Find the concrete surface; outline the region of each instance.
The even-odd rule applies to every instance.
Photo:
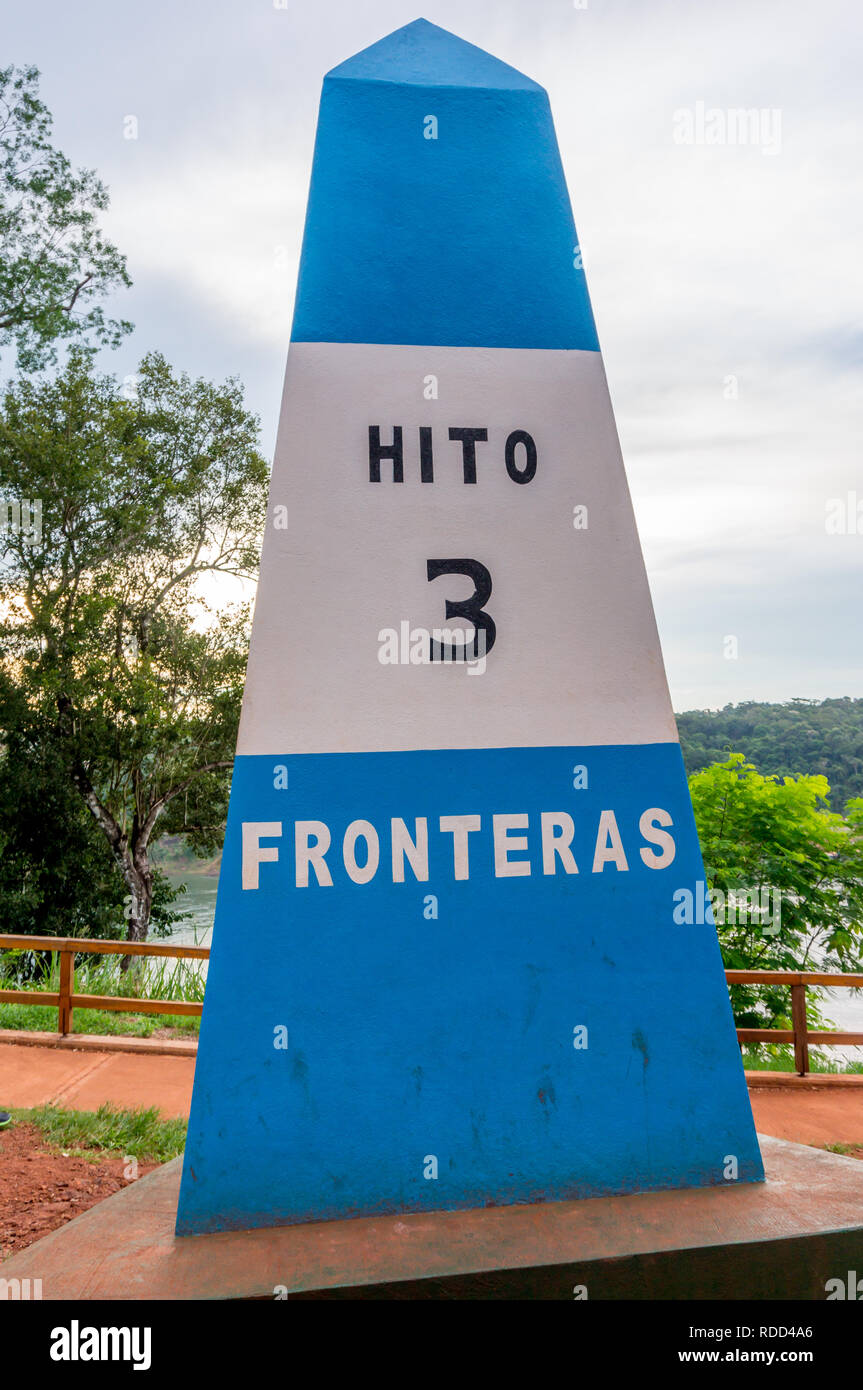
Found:
[[[51,1103],[66,1109],[95,1110],[106,1101],[123,1108],[156,1106],[166,1118],[188,1115],[195,1067],[195,1057],[139,1055],[133,1053],[28,1046],[21,1044],[5,1044],[0,1049],[0,1105],[29,1108]]]
[[[1,1029],[0,1034],[0,1045],[47,1046],[63,1050],[94,1050],[104,1052],[128,1052],[144,1055],[158,1055],[196,1057],[197,1053],[197,1039],[192,1035],[188,1040],[180,1039],[107,1034],[91,1035],[77,1033],[64,1035],[60,1033],[23,1030]]]
[[[825,1281],[863,1266],[863,1166],[860,1162],[762,1136],[767,1182],[562,1202],[348,1220],[180,1238],[173,1235],[181,1167],[177,1159],[111,1197],[3,1264],[4,1280],[41,1279],[43,1298],[128,1300],[273,1298],[278,1288],[292,1296],[573,1299],[575,1286],[586,1285],[589,1298],[826,1298]]]
[[[750,1096],[756,1127],[759,1131],[792,1142],[820,1146],[841,1143],[863,1148],[863,1089],[850,1087],[814,1089],[768,1088],[755,1087],[749,1082]]]

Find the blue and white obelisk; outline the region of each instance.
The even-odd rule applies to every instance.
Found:
[[[763,1176],[714,926],[702,911],[689,926],[674,920],[681,891],[703,896],[704,874],[640,548],[547,97],[539,85],[479,49],[420,19],[335,68],[325,79],[222,870],[178,1219],[180,1233],[758,1180]]]

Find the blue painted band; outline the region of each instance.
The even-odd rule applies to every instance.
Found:
[[[472,56],[480,51],[430,25],[421,31],[407,66],[390,67],[386,41],[336,69],[324,81],[291,340],[308,341],[598,350],[598,341],[546,91],[517,72],[509,83],[493,74],[515,72],[482,53],[491,70]]]
[[[760,1181],[762,1170],[715,931],[710,924],[678,925],[673,918],[675,890],[695,887],[704,876],[678,744],[632,746],[240,757],[236,760],[178,1221],[180,1234],[352,1216],[576,1197],[726,1182],[728,1155],[736,1157],[736,1181]],[[332,840],[325,859],[333,884],[297,886],[296,822],[322,821]],[[414,836],[418,816],[428,823],[428,879],[420,882],[406,860],[404,882],[393,882],[390,820],[401,818]],[[576,873],[543,873],[541,812],[571,815]],[[676,855],[667,868],[648,868],[651,847],[638,824],[651,807],[669,812]],[[243,821],[281,825],[282,835],[262,834],[260,845],[279,854],[257,864],[257,889],[241,887]],[[492,816],[527,815],[527,829],[509,830],[508,862],[530,862],[529,877],[496,873]],[[353,881],[345,864],[365,864],[368,841],[360,837],[346,856],[345,831],[359,819],[375,827],[380,865],[367,884]],[[469,878],[455,877],[454,834],[440,829],[440,817],[478,815],[481,827],[469,834]],[[600,813],[613,809],[627,867],[610,860],[594,872]],[[574,771],[586,767],[588,788],[574,789]],[[574,1046],[578,1027],[587,1028],[587,1048]],[[287,1030],[288,1048],[274,1046],[280,1026]]]

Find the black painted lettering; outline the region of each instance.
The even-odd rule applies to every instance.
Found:
[[[419,432],[421,483],[430,483],[434,482],[432,435],[432,427],[419,427]]]
[[[468,599],[455,601],[446,599],[445,618],[463,617],[474,625],[473,645],[442,643],[435,640],[430,641],[430,661],[450,662],[461,660],[474,660],[489,653],[496,639],[496,626],[490,615],[483,609],[492,592],[492,580],[487,568],[475,559],[427,559],[427,577],[429,582],[444,574],[463,574],[471,578],[475,586],[474,592]],[[478,651],[479,631],[483,631],[483,640]]]
[[[369,478],[371,482],[381,482],[381,459],[389,459],[393,460],[393,482],[403,483],[403,453],[402,426],[393,426],[393,444],[382,446],[380,438],[380,427],[369,425]]]
[[[535,443],[531,435],[523,430],[514,430],[507,438],[505,448],[505,457],[507,473],[512,480],[520,484],[526,484],[534,478],[537,468],[537,452]],[[525,452],[525,460],[523,469],[519,470],[516,465],[516,447],[523,444]]]
[[[488,441],[488,429],[480,428],[449,427],[449,440],[461,442],[463,454],[463,471],[465,484],[475,484],[477,480],[476,467],[476,443]]]

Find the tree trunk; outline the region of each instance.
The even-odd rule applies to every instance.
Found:
[[[153,902],[153,872],[148,855],[149,843],[159,816],[170,801],[187,790],[196,777],[217,769],[231,767],[230,759],[201,764],[191,775],[152,800],[140,810],[138,803],[139,768],[135,773],[136,801],[131,834],[127,833],[100,799],[81,760],[73,755],[70,769],[73,782],[107,841],[128,891],[124,911],[127,924],[126,940],[143,943],[147,939]],[[62,694],[58,699],[58,728],[69,737],[74,736],[74,712],[71,700]],[[144,956],[122,956],[121,971],[139,981],[142,976]]]
[[[97,794],[83,765],[75,760],[71,770],[73,783],[105,836],[128,891],[124,909],[127,925],[126,940],[143,943],[148,936],[153,894],[153,874],[148,855],[148,846],[153,827],[167,797],[155,803],[143,823],[134,815],[131,837],[125,832]],[[143,958],[139,956],[123,956],[121,960],[121,970],[140,979]],[[62,696],[58,701],[61,724],[68,721],[71,703]]]
[[[127,922],[127,940],[137,942],[147,941],[152,905],[153,876],[146,848],[138,844],[124,848],[122,859],[122,872],[128,891],[124,912]],[[139,956],[123,956],[121,960],[121,971],[130,973],[138,981],[142,973],[143,958]]]

